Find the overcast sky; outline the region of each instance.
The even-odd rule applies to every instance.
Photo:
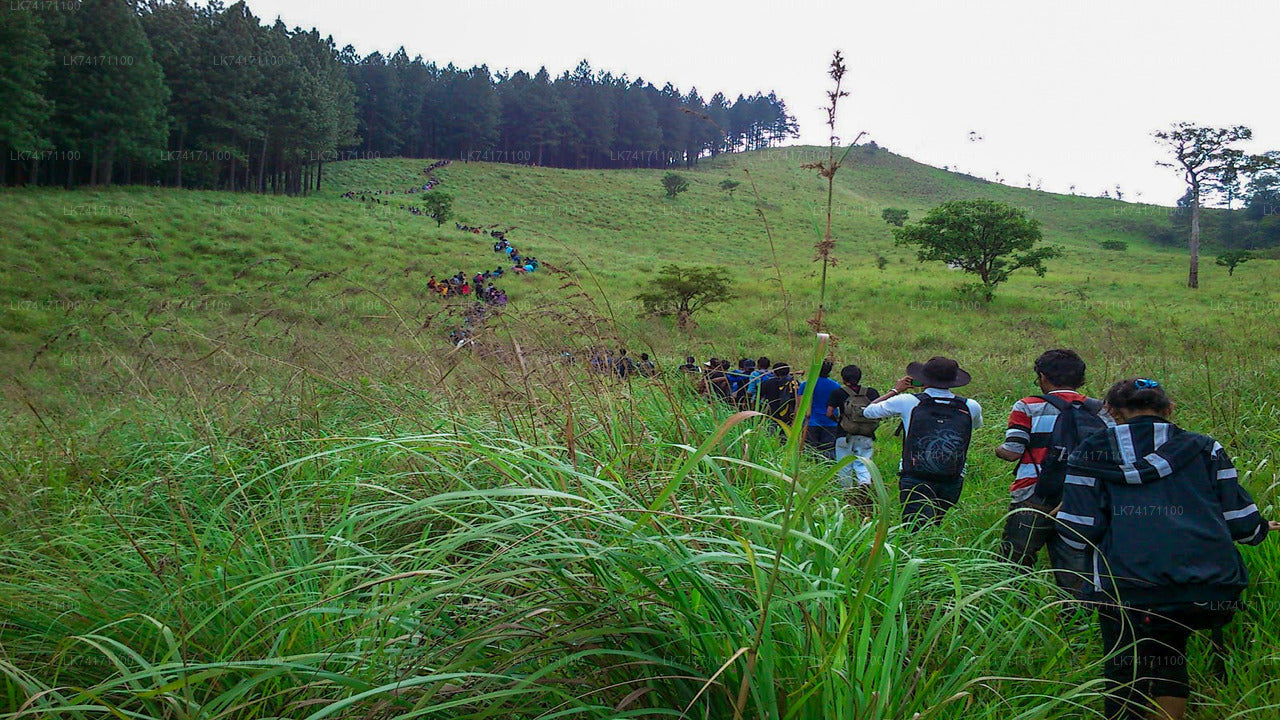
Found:
[[[1051,3],[1036,0],[832,2],[733,0],[249,0],[250,8],[268,23],[280,15],[289,26],[315,27],[363,53],[400,47],[441,64],[534,70],[544,64],[554,76],[587,58],[593,67],[711,95],[777,91],[800,122],[802,144],[825,144],[826,71],[833,50],[843,50],[850,70],[837,133],[848,142],[859,132],[893,151],[936,166],[948,166],[1021,186],[1042,180],[1044,189],[1095,195],[1120,183],[1126,199],[1172,204],[1183,190],[1179,175],[1153,165],[1163,155],[1149,133],[1174,121],[1249,125],[1256,133],[1252,151],[1280,148],[1280,3],[1276,0],[1074,0]]]

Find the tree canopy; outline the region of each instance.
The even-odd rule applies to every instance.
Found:
[[[647,283],[647,290],[635,295],[647,312],[661,316],[675,316],[679,327],[686,328],[690,326],[695,313],[713,305],[726,302],[736,297],[728,272],[723,268],[710,266],[698,267],[669,264],[662,267],[657,275]]]
[[[1172,161],[1161,161],[1156,164],[1182,171],[1190,196],[1191,221],[1188,245],[1190,258],[1189,265],[1188,288],[1199,288],[1200,225],[1203,193],[1212,189],[1229,194],[1233,188],[1238,192],[1240,171],[1248,162],[1242,152],[1231,146],[1235,143],[1252,139],[1252,132],[1248,127],[1240,125],[1229,127],[1205,127],[1186,122],[1172,124],[1169,129],[1153,132],[1155,139],[1165,146],[1173,157]]]
[[[889,207],[882,210],[881,215],[882,219],[887,223],[896,227],[901,227],[906,223],[909,218],[909,211],[902,208],[895,208]]]
[[[661,183],[668,198],[674,198],[679,194],[688,190],[689,186],[688,180],[680,174],[672,172],[664,173]]]
[[[1024,268],[1029,269],[1042,277],[1047,271],[1043,261],[1059,256],[1062,250],[1053,246],[1034,247],[1041,239],[1040,223],[1015,206],[988,200],[965,200],[945,203],[931,210],[921,221],[894,230],[897,245],[915,245],[919,262],[938,261],[979,277],[986,301],[993,299],[995,288],[1007,280],[1013,271]]]
[[[196,5],[183,0],[87,0],[40,4],[38,13],[18,2],[0,9],[0,158],[0,181],[54,184],[137,182],[220,189],[301,193],[318,186],[326,160],[384,157],[453,158],[579,168],[692,167],[701,157],[770,146],[797,136],[797,124],[780,97],[758,92],[731,100],[717,91],[708,100],[695,88],[684,90],[595,69],[586,61],[554,78],[546,69],[492,72],[487,66],[442,66],[406,52],[358,54],[351,45],[338,49],[332,38],[277,22],[263,25],[245,3]]]

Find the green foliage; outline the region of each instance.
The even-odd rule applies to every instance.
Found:
[[[435,220],[438,227],[454,217],[453,209],[453,196],[442,191],[433,190],[421,194],[422,207],[427,216]]]
[[[940,261],[980,278],[985,299],[993,300],[995,288],[1009,278],[1011,272],[1026,267],[1042,277],[1046,272],[1044,261],[1061,255],[1061,249],[1053,246],[1034,247],[1041,239],[1040,223],[1021,210],[1008,204],[985,200],[968,200],[945,203],[931,210],[919,223],[894,230],[897,244],[917,246],[919,262]]]
[[[689,326],[695,313],[713,305],[727,302],[735,297],[732,281],[727,271],[721,267],[692,267],[669,264],[662,267],[656,276],[647,283],[647,290],[636,295],[648,313],[663,316],[676,316],[678,326],[684,328]]]
[[[729,194],[730,198],[732,198],[735,191],[741,184],[741,182],[730,179],[725,179],[719,183],[718,187]]]
[[[689,189],[689,181],[682,175],[672,172],[668,172],[663,175],[662,180],[662,185],[668,198],[674,198],[679,194]]]
[[[768,255],[755,205],[693,195],[657,214],[644,202],[661,171],[586,172],[459,162],[442,172],[456,207],[477,223],[512,223],[519,248],[570,269],[566,280],[548,271],[504,283],[514,299],[480,356],[455,352],[434,318],[450,309],[420,292],[427,272],[472,270],[493,257],[487,240],[431,227],[427,219],[337,198],[344,189],[420,184],[422,161],[394,159],[326,165],[326,190],[303,199],[147,188],[0,189],[0,373],[7,391],[0,403],[0,713],[78,718],[420,717],[425,719],[678,717],[732,718],[738,689],[747,681],[745,718],[1039,720],[1097,716],[1100,654],[1088,620],[1070,621],[1043,565],[1031,577],[994,559],[1012,467],[977,449],[1000,444],[1003,427],[991,422],[976,432],[965,495],[940,529],[916,536],[895,527],[900,509],[891,495],[865,521],[840,498],[827,463],[795,455],[756,419],[721,428],[732,410],[691,397],[679,383],[626,383],[542,361],[564,350],[618,343],[576,318],[613,301],[606,327],[670,365],[688,353],[801,359],[808,337],[791,342],[779,317],[783,296],[808,305],[818,298],[809,237],[813,187],[791,149],[703,160],[705,187],[746,168],[766,196],[787,296],[760,266]],[[1144,235],[1166,210],[998,187],[860,148],[837,182],[879,207],[902,204],[918,216],[944,200],[979,197],[1025,206],[1069,259],[1044,278],[1017,272],[1000,289],[999,317],[938,287],[952,271],[899,261],[879,216],[837,212],[833,233],[855,239],[862,254],[834,268],[829,320],[837,362],[856,361],[876,388],[892,382],[906,362],[940,352],[958,356],[975,379],[967,391],[994,415],[1027,393],[1031,359],[1046,347],[1073,346],[1087,359],[1096,388],[1122,376],[1156,374],[1177,401],[1179,425],[1212,435],[1227,447],[1260,508],[1275,507],[1279,406],[1256,388],[1280,384],[1269,274],[1252,271],[1205,296],[1167,292],[1185,270],[1185,254],[1153,246]],[[1280,703],[1275,676],[1280,638],[1280,542],[1241,548],[1251,579],[1249,601],[1226,630],[1229,676],[1217,680],[1206,642],[1195,641],[1188,659],[1196,698],[1192,717],[1260,719]],[[626,306],[658,267],[692,257],[727,268],[741,301],[700,317],[696,339]],[[882,432],[872,462],[890,476],[899,462],[900,440]],[[1128,241],[1126,262],[1100,262],[1097,240]],[[527,361],[528,383],[508,381],[518,364]]]
[[[909,220],[909,212],[907,209],[890,207],[882,209],[881,217],[886,223],[897,227],[901,227]]]
[[[43,93],[51,63],[49,43],[40,24],[36,13],[15,3],[7,3],[0,7],[0,79],[0,148],[0,168],[14,151],[18,153],[33,153],[43,149],[46,138],[42,137],[51,108]]]
[[[1153,135],[1172,155],[1174,161],[1156,163],[1180,172],[1187,183],[1190,198],[1191,220],[1188,245],[1190,257],[1187,286],[1194,289],[1199,287],[1200,220],[1202,197],[1208,189],[1239,186],[1238,173],[1244,161],[1242,152],[1231,146],[1236,143],[1251,140],[1252,132],[1247,126],[1217,127],[1206,127],[1187,122],[1174,123],[1168,130],[1156,131]]]
[[[1099,245],[1102,249],[1117,251],[1126,251],[1128,248],[1128,243],[1121,240],[1104,240],[1099,241]]]
[[[1229,276],[1233,276],[1235,268],[1254,258],[1254,256],[1249,250],[1231,250],[1219,254],[1216,259],[1216,264],[1227,268]]]

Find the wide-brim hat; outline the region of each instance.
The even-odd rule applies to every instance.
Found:
[[[953,388],[967,385],[971,380],[971,375],[959,367],[958,362],[953,359],[936,356],[924,363],[916,362],[910,363],[906,370],[906,374],[923,385],[938,388]]]

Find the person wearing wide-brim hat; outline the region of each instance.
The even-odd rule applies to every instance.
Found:
[[[902,419],[904,433],[902,460],[899,471],[899,494],[903,509],[903,522],[915,529],[941,522],[942,517],[958,500],[962,491],[965,466],[972,431],[982,426],[982,409],[976,401],[955,395],[951,389],[967,385],[972,378],[954,359],[936,356],[925,362],[912,362],[907,367],[905,376],[895,383],[893,388],[863,410],[866,419],[879,419],[897,416]],[[906,392],[913,387],[923,388],[918,394]]]

